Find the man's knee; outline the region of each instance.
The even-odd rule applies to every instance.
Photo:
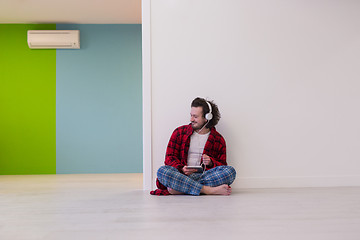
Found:
[[[219,170],[223,173],[227,180],[229,185],[232,184],[236,177],[236,171],[234,167],[230,166],[218,166]]]
[[[232,184],[235,179],[236,177],[236,169],[235,171],[234,167],[230,166],[227,166],[227,170],[229,173],[229,177]]]
[[[235,171],[234,167],[230,166],[227,166],[227,170],[229,173],[230,174],[236,176],[236,169]]]
[[[157,174],[158,179],[160,179],[170,171],[173,171],[177,169],[171,166],[163,165],[165,166],[162,166],[158,169]]]
[[[222,166],[215,167],[222,171],[227,171],[229,174],[236,175],[236,169],[235,171],[234,167],[226,165],[222,165]]]

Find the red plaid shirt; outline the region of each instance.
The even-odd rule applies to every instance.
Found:
[[[179,127],[175,129],[169,141],[167,148],[165,160],[165,165],[173,166],[179,170],[179,172],[183,173],[182,168],[187,165],[187,161],[188,153],[190,145],[190,138],[194,131],[191,124]],[[215,127],[210,129],[210,133],[207,141],[204,148],[203,154],[208,155],[211,159],[213,163],[211,167],[206,166],[206,171],[217,166],[227,165],[226,158],[226,144],[224,139],[221,134],[216,131]],[[156,195],[167,195],[169,194],[165,187],[157,180],[156,184],[159,189],[151,192],[151,194]]]
[[[165,160],[165,165],[169,165],[175,167],[181,172],[183,167],[187,165],[187,161],[188,153],[190,145],[190,138],[194,131],[191,124],[179,127],[175,129],[169,141],[167,148]],[[227,165],[226,158],[226,144],[224,139],[221,134],[216,131],[215,127],[210,129],[210,134],[204,148],[203,154],[207,155],[211,158],[213,165],[210,167],[207,166],[207,170],[217,166],[223,165]]]

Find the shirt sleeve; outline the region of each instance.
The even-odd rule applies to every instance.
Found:
[[[223,165],[227,165],[226,156],[226,143],[223,137],[221,136],[217,136],[216,138],[217,144],[215,144],[215,151],[213,152],[217,153],[212,156],[210,156],[211,159],[213,164],[209,169],[219,166]]]
[[[179,129],[176,129],[171,136],[167,147],[165,161],[165,165],[168,165],[176,168],[180,171],[178,172],[183,172],[182,169],[184,166],[184,165],[181,161],[181,152],[180,154],[181,148],[181,133]]]

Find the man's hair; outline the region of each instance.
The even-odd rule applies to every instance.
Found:
[[[203,98],[198,97],[194,99],[191,104],[191,107],[202,107],[203,116],[205,119],[205,115],[210,112],[209,106],[208,106],[207,102],[211,104],[213,118],[207,123],[206,127],[209,128],[216,126],[219,121],[221,117],[218,107],[213,101],[208,101]]]

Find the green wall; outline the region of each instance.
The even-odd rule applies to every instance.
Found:
[[[0,24],[0,174],[51,174],[56,173],[56,61],[56,50],[29,50],[27,43],[27,30],[47,30],[56,29],[56,24],[32,24],[28,25],[24,24]]]

